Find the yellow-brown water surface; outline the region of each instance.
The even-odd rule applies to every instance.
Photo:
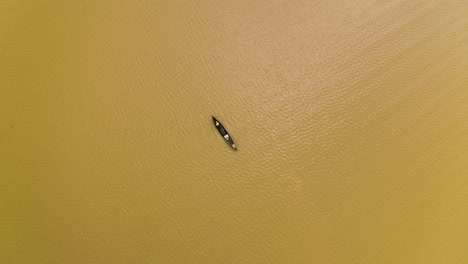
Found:
[[[468,263],[468,2],[464,0],[242,1],[5,1],[0,2],[0,263],[412,263]],[[210,119],[214,114],[232,135],[239,149],[235,153],[218,134]]]

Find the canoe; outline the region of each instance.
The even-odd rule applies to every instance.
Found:
[[[228,144],[235,150],[237,150],[237,148],[232,138],[222,124],[213,116],[212,115],[213,122],[218,131]]]

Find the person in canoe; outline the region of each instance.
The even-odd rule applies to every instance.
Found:
[[[237,148],[232,138],[227,131],[219,121],[213,116],[212,115],[213,122],[218,131],[221,135],[231,147],[235,150],[237,150]]]

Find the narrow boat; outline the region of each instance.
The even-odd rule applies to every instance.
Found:
[[[219,121],[213,116],[212,117],[213,121],[215,126],[221,135],[231,147],[235,150],[237,150],[237,148],[233,141],[232,137],[231,137],[227,131]]]

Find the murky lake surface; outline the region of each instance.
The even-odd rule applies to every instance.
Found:
[[[468,263],[468,27],[468,2],[464,0],[366,1],[259,1],[5,1],[0,4],[0,207],[0,263],[438,263]],[[211,121],[212,114],[221,121],[239,146],[237,153],[224,143]]]

